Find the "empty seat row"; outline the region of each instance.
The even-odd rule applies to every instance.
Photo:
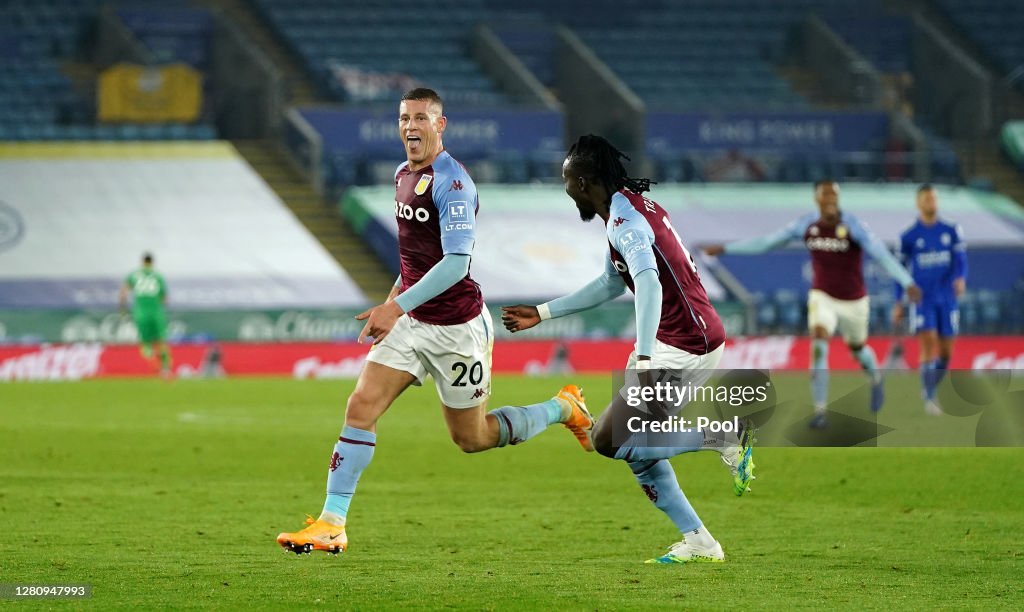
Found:
[[[216,138],[216,132],[212,126],[203,124],[195,125],[173,124],[147,125],[65,125],[47,124],[43,125],[9,124],[0,121],[0,140],[19,141],[50,141],[73,140],[122,141],[145,140],[212,140]]]

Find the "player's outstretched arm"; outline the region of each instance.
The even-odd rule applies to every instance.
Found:
[[[955,294],[958,298],[965,293],[966,285],[967,268],[966,243],[963,238],[963,234],[961,226],[958,223],[955,227],[952,249],[953,253],[953,285]]]
[[[502,308],[502,321],[507,330],[513,332],[522,331],[538,324],[544,320],[569,315],[598,306],[623,294],[626,288],[625,283],[615,270],[609,258],[606,262],[604,273],[580,289],[570,294],[537,306],[520,305]]]
[[[531,328],[539,324],[542,320],[536,306],[520,304],[513,306],[503,306],[501,317],[504,327],[509,331],[513,333]]]
[[[812,221],[813,215],[807,215],[767,235],[751,239],[724,244],[714,244],[703,247],[704,253],[710,256],[716,256],[724,253],[733,254],[760,254],[784,246],[790,242],[800,239],[808,224]]]
[[[921,294],[920,290],[915,284],[912,276],[881,241],[864,225],[851,215],[847,215],[843,217],[850,230],[851,237],[859,243],[863,249],[874,259],[905,289],[907,297],[912,301],[916,302],[920,300]]]

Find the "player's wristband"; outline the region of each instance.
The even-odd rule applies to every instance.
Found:
[[[536,307],[539,316],[542,321],[545,320],[551,319],[552,317],[548,303],[544,303],[537,306]]]
[[[651,369],[652,363],[651,359],[637,359],[634,369],[639,370],[647,370]]]

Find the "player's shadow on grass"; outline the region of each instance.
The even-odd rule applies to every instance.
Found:
[[[828,423],[823,429],[811,429],[810,424],[812,416],[808,416],[788,425],[785,432],[785,437],[796,446],[809,447],[851,447],[855,446],[872,447],[877,446],[877,438],[894,430],[878,423],[875,415],[867,409],[870,386],[864,386],[836,399],[829,404],[827,415]],[[864,414],[862,417],[851,416],[851,414]]]

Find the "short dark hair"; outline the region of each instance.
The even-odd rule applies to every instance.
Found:
[[[918,195],[927,191],[934,191],[935,187],[930,183],[923,183],[917,190]]]
[[[417,87],[406,92],[401,99],[403,101],[426,101],[435,103],[443,109],[443,101],[439,94],[435,91],[429,88],[421,87]]]
[[[605,139],[595,135],[585,135],[580,137],[568,152],[566,159],[570,160],[570,166],[582,175],[601,181],[609,191],[614,192],[624,188],[638,194],[649,191],[652,181],[645,178],[630,178],[627,173],[620,159],[630,160],[630,158],[621,152]]]
[[[150,252],[145,252],[143,255],[142,260],[144,264],[152,264],[153,262],[153,256]]]
[[[827,178],[822,178],[814,182],[814,189],[816,192],[818,188],[826,184],[836,184],[837,181],[831,178],[825,177]]]

